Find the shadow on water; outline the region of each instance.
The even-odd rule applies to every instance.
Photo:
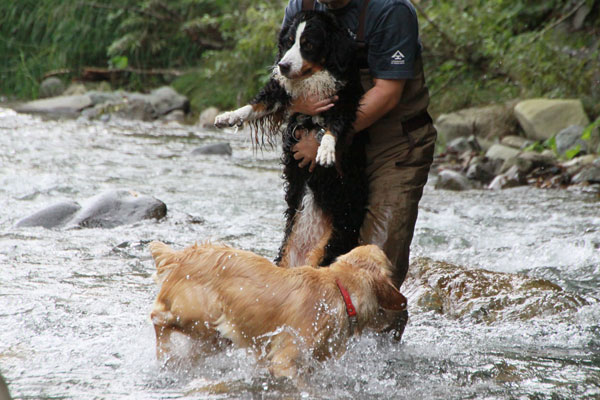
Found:
[[[413,245],[413,261],[426,257],[459,266],[451,282],[460,283],[463,303],[452,297],[439,277],[408,289],[410,320],[402,344],[372,334],[354,339],[341,359],[308,363],[312,369],[306,388],[270,378],[265,369],[244,351],[231,349],[173,369],[162,369],[154,356],[154,332],[148,316],[157,290],[151,276],[155,272],[146,244],[158,239],[180,249],[196,241],[219,241],[274,258],[282,236],[284,204],[277,149],[255,152],[246,133],[202,131],[198,127],[117,121],[106,124],[81,120],[46,121],[0,109],[0,226],[0,324],[0,368],[14,398],[207,399],[239,398],[342,399],[549,399],[597,399],[600,395],[600,334],[599,279],[600,209],[595,195],[578,192],[518,188],[499,192],[473,191],[461,193],[434,191],[431,185],[426,187]],[[65,229],[15,228],[15,222],[57,201],[79,201],[113,189],[128,189],[156,197],[167,204],[168,215],[159,221],[148,220],[110,228]],[[546,280],[564,291],[510,291],[503,297],[473,292],[482,283],[481,268],[500,274],[523,274],[508,282]],[[572,307],[534,313],[523,319],[510,316],[532,298],[555,301],[563,296],[584,299]],[[230,142],[234,153],[230,156],[191,155],[195,147],[214,142]],[[480,313],[456,310],[474,304],[502,314],[494,319],[482,318]],[[430,301],[416,301],[428,293]],[[472,283],[462,278],[473,273]]]

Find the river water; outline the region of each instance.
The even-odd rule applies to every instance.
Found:
[[[273,380],[249,353],[233,349],[167,369],[161,368],[154,354],[154,333],[148,316],[157,290],[151,276],[155,270],[146,245],[157,238],[179,248],[204,240],[219,241],[273,258],[281,239],[284,207],[278,149],[254,152],[247,134],[207,131],[187,125],[122,121],[94,122],[82,120],[48,121],[0,109],[0,367],[14,399],[277,399],[281,398],[366,399],[600,399],[600,307],[596,301],[575,310],[516,321],[502,320],[488,324],[467,318],[455,319],[410,305],[411,319],[401,344],[370,334],[352,340],[343,358],[315,365],[306,387],[298,388],[286,380]],[[519,188],[497,192],[486,191],[452,192],[434,190],[430,183],[425,189],[412,255],[501,272],[519,272],[554,282],[570,292],[591,300],[600,297],[600,199],[594,193]],[[14,228],[16,221],[60,200],[82,201],[110,189],[131,189],[166,202],[169,215],[161,221],[147,221],[111,229],[68,229]],[[232,157],[192,155],[192,150],[206,143],[229,141],[234,149]]]

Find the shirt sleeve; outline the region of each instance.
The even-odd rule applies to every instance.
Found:
[[[283,19],[281,28],[282,30],[285,26],[289,25],[294,16],[302,9],[302,0],[290,0],[288,4],[285,9],[284,19]]]
[[[418,33],[418,23],[416,15],[407,5],[399,4],[393,6],[380,16],[375,22],[374,28],[368,38],[368,62],[373,78],[390,79],[410,79],[415,77],[414,65],[420,48]]]

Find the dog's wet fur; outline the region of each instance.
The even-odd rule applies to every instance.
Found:
[[[319,360],[340,356],[345,350],[345,344],[351,335],[369,329],[380,330],[387,322],[381,310],[400,311],[406,309],[406,298],[391,284],[391,264],[383,252],[375,245],[360,246],[341,256],[327,268],[300,267],[290,269],[278,267],[267,259],[250,252],[215,244],[196,244],[178,252],[160,242],[152,242],[149,247],[157,269],[156,278],[160,288],[151,313],[151,318],[155,328],[157,344],[157,355],[161,360],[170,355],[171,334],[178,332],[209,346],[231,343],[236,346],[253,350],[259,359],[265,363],[273,375],[297,378],[302,369],[301,359],[306,353]],[[338,287],[337,281],[347,289],[357,313],[355,332],[351,332],[345,303]]]
[[[238,125],[248,121],[265,136],[282,135],[286,209],[286,223],[284,237],[276,262],[279,266],[288,267],[309,264],[315,266],[328,266],[336,257],[349,251],[358,244],[359,231],[365,215],[368,193],[368,185],[365,173],[365,151],[366,131],[352,136],[352,129],[363,92],[356,57],[356,43],[331,15],[316,11],[305,11],[300,13],[280,32],[278,61],[270,80],[250,104],[233,111],[219,115],[215,120],[218,127]],[[311,174],[307,167],[300,168],[291,148],[298,142],[294,134],[299,127],[310,130],[321,126],[326,131],[317,153],[317,166]],[[323,99],[335,95],[339,96],[334,106],[315,117],[289,112],[292,100],[304,96],[317,96]]]

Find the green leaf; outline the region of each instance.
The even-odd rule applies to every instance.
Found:
[[[109,61],[109,65],[111,68],[120,69],[124,69],[128,67],[128,57],[126,56],[114,56],[116,57],[112,57]]]
[[[565,152],[565,157],[569,160],[573,159],[575,157],[579,154],[581,149],[581,145],[578,144],[573,148],[570,149]]]
[[[543,145],[547,148],[551,149],[556,155],[557,153],[556,137],[554,136],[544,141]]]
[[[596,121],[589,125],[585,128],[582,134],[581,139],[586,140],[590,140],[592,136],[592,132],[597,128],[600,127],[600,116]]]

